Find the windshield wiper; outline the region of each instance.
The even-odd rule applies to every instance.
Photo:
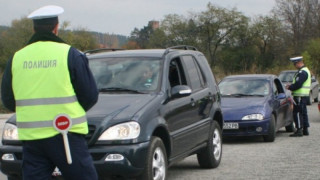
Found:
[[[251,94],[247,96],[253,96],[264,97],[266,95],[258,94]]]
[[[236,93],[234,94],[222,94],[222,96],[228,96],[237,97],[252,96],[264,97],[264,95],[258,94],[246,94],[240,93]]]
[[[247,94],[237,93],[235,94],[230,94],[230,96],[240,97],[245,96],[250,96]]]
[[[101,88],[100,87],[99,92],[103,92],[118,91],[122,91],[131,92],[135,93],[144,94],[143,92],[137,90],[125,88],[117,87],[110,87],[106,88]]]

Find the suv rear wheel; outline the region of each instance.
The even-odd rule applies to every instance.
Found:
[[[146,180],[165,180],[167,176],[167,157],[165,147],[161,139],[157,137],[152,137],[151,140],[150,146],[148,152],[148,154],[145,165],[145,170],[139,179]]]
[[[216,168],[220,163],[222,155],[222,146],[221,129],[217,121],[214,121],[211,129],[210,136],[209,138],[207,147],[197,154],[198,164],[199,162],[200,167],[205,168]]]

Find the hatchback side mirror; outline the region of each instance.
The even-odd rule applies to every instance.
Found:
[[[286,94],[284,93],[280,93],[275,97],[278,99],[285,99],[286,98]]]

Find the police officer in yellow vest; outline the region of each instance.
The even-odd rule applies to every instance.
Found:
[[[309,123],[307,111],[307,102],[310,90],[311,82],[311,74],[308,68],[304,65],[303,61],[303,57],[299,56],[299,57],[290,58],[290,59],[294,64],[294,65],[298,70],[294,76],[292,85],[287,85],[287,87],[286,88],[292,91],[292,94],[295,102],[293,111],[293,115],[295,124],[297,131],[293,134],[290,135],[290,137],[300,137],[304,135],[309,135],[308,127],[309,129]]]
[[[86,116],[86,111],[90,109],[97,101],[98,97],[98,91],[91,72],[88,66],[88,59],[80,52],[66,43],[58,37],[58,15],[64,12],[62,7],[52,5],[43,7],[31,13],[28,17],[33,20],[34,28],[34,34],[31,38],[26,46],[14,54],[13,58],[8,61],[3,77],[1,93],[3,104],[9,109],[16,112],[17,125],[18,129],[18,137],[23,143],[23,180],[37,180],[50,179],[52,173],[57,166],[65,179],[72,179],[76,180],[80,179],[93,180],[98,179],[97,174],[84,137],[88,132],[88,126]],[[65,115],[71,119],[72,125],[67,134],[72,160],[71,164],[67,162],[65,147],[62,136],[53,126],[54,120],[61,115]]]

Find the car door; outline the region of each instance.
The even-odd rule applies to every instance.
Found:
[[[289,121],[290,121],[292,114],[290,110],[291,101],[290,100],[287,96],[283,99],[278,98],[278,95],[281,93],[285,93],[284,87],[278,78],[275,78],[273,82],[274,94],[274,109],[277,113],[277,130],[285,125]]]
[[[167,105],[170,106],[170,112],[165,117],[168,123],[168,126],[172,140],[172,155],[173,157],[191,150],[205,139],[207,138],[208,132],[208,126],[203,125],[201,121],[204,117],[208,117],[208,115],[205,115],[212,104],[211,104],[205,100],[210,98],[206,96],[210,93],[203,91],[203,78],[200,80],[198,67],[197,67],[193,58],[180,57],[172,60],[170,69],[168,77],[170,83],[170,87],[174,87],[176,85],[185,85],[189,86],[192,90],[191,95],[186,97],[178,98],[170,100]]]
[[[312,95],[311,93],[312,97],[311,100],[313,101],[314,99],[316,103],[318,100],[319,89],[319,85],[318,81],[317,81],[315,76],[312,76],[311,79],[311,87]]]

